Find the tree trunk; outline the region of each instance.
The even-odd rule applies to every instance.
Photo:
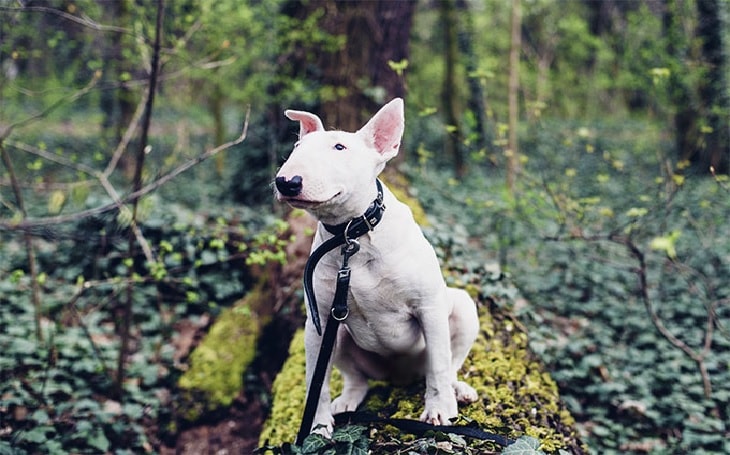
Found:
[[[395,97],[403,97],[405,93],[405,77],[390,67],[389,62],[400,62],[408,59],[408,46],[412,18],[416,3],[412,1],[392,1],[384,0],[361,2],[340,2],[333,0],[314,0],[293,5],[288,5],[286,13],[302,20],[318,10],[324,9],[324,13],[318,24],[332,36],[346,36],[346,44],[336,51],[331,53],[315,49],[318,82],[333,89],[330,99],[323,99],[319,108],[326,125],[346,130],[356,130],[385,103]],[[291,77],[304,79],[311,78],[305,57],[293,60]]]
[[[105,64],[103,79],[104,83],[116,88],[109,90],[101,90],[100,105],[103,113],[102,128],[104,138],[112,148],[120,141],[134,114],[137,101],[136,95],[125,83],[126,75],[131,75],[133,71],[130,64],[124,56],[123,49],[133,49],[134,45],[126,35],[119,33],[113,33],[106,35],[102,35],[103,39],[101,43],[103,57]],[[109,2],[101,2],[103,16],[109,23],[114,22],[121,27],[128,27],[131,22],[130,18],[131,14],[128,0],[120,0]],[[120,161],[120,166],[127,177],[132,178],[134,171],[134,161],[125,153]]]
[[[698,17],[696,32],[701,41],[701,61],[685,54],[676,44],[687,40],[681,27],[681,15],[679,3],[673,0],[667,0],[665,5],[664,28],[669,56],[679,62],[690,59],[690,64],[702,66],[705,72],[696,86],[690,86],[682,74],[687,68],[677,65],[670,76],[671,101],[676,110],[674,117],[675,141],[679,159],[691,162],[700,173],[709,173],[712,166],[716,172],[727,173],[730,161],[730,97],[727,78],[725,74],[728,64],[725,50],[728,48],[727,35],[724,31],[723,14],[728,14],[722,10],[727,8],[727,4],[721,0],[698,0],[696,4]]]
[[[457,178],[463,177],[466,169],[462,145],[461,120],[459,114],[456,77],[456,69],[458,58],[457,35],[457,20],[454,0],[442,0],[440,4],[442,18],[444,26],[445,64],[445,73],[443,82],[442,99],[447,133],[445,139],[444,146],[446,155],[453,157],[454,173]]]
[[[519,171],[519,159],[518,155],[519,151],[517,139],[517,128],[519,116],[518,105],[519,77],[519,73],[521,42],[521,7],[520,0],[513,0],[512,4],[511,27],[511,43],[509,65],[509,77],[508,100],[509,117],[507,181],[507,185],[510,193],[514,194],[514,188],[517,175]]]
[[[482,78],[477,76],[479,58],[476,54],[472,42],[476,38],[474,26],[473,16],[468,2],[464,0],[457,0],[457,8],[463,16],[464,25],[460,30],[458,34],[459,50],[466,58],[466,71],[469,90],[468,103],[468,109],[473,113],[475,121],[474,129],[476,134],[474,145],[478,150],[486,150],[492,142],[493,136],[492,131],[488,128],[489,122],[487,114],[487,108],[485,94],[482,84]]]
[[[696,162],[702,172],[708,172],[711,166],[719,172],[727,173],[730,159],[730,89],[728,77],[728,48],[726,27],[730,26],[727,22],[728,7],[725,0],[697,0],[698,26],[697,35],[701,38],[703,62],[707,68],[706,76],[700,80],[699,92],[705,125],[701,126],[702,141],[699,147],[693,153],[692,161]]]

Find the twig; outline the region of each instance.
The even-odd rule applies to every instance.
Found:
[[[72,102],[85,95],[96,85],[101,76],[101,72],[95,72],[90,81],[85,87],[77,91],[66,97],[62,97],[43,110],[27,118],[10,125],[0,134],[0,142],[1,142],[8,138],[13,130],[27,125],[43,118],[44,118],[59,107]]]
[[[0,12],[19,13],[42,13],[55,15],[88,28],[98,31],[105,32],[114,32],[127,34],[137,37],[132,30],[123,27],[103,25],[93,21],[87,16],[81,17],[73,15],[61,10],[53,8],[40,6],[28,6],[16,7],[0,6]]]
[[[245,141],[249,125],[250,113],[249,105],[240,136],[233,140],[206,151],[197,157],[189,160],[153,181],[134,192],[120,198],[119,202],[124,204],[144,196],[158,189],[184,172],[218,154]],[[119,204],[115,202],[71,214],[39,218],[28,218],[18,222],[8,221],[0,221],[0,228],[11,229],[21,229],[28,230],[40,227],[71,222],[98,215],[117,209]]]
[[[158,0],[155,31],[155,35],[149,83],[142,122],[142,131],[137,155],[133,185],[133,192],[139,191],[142,186],[142,175],[148,144],[148,138],[152,112],[157,86],[157,78],[159,70],[159,62],[164,9],[164,0]],[[118,398],[123,396],[123,386],[125,378],[125,365],[130,343],[133,306],[134,297],[133,295],[134,287],[131,283],[127,288],[126,300],[123,310],[123,316],[121,330],[121,342],[117,365],[117,372],[115,380],[115,386]],[[150,248],[137,223],[137,218],[139,198],[135,198],[132,203],[131,232],[129,238],[129,257],[133,259],[135,243],[139,243],[143,250],[148,263],[153,263],[154,259]],[[110,184],[106,188],[116,193]],[[100,180],[103,184],[108,181],[105,177]],[[134,272],[134,268],[130,267],[130,277]]]
[[[40,285],[38,278],[38,273],[35,255],[33,238],[29,232],[24,232],[24,240],[29,270],[31,279],[32,299],[34,310],[36,337],[38,341],[43,341],[43,334],[41,324]],[[4,146],[2,138],[0,138],[0,154],[9,174],[16,201],[17,206],[23,218],[27,218],[27,212],[25,206],[24,200],[11,159],[7,150]]]
[[[664,324],[654,309],[648,290],[647,267],[645,255],[637,245],[628,237],[616,234],[587,236],[581,235],[571,235],[563,237],[556,237],[546,238],[546,240],[555,241],[575,240],[591,242],[605,241],[624,246],[632,257],[638,262],[638,267],[633,271],[638,275],[641,298],[645,308],[658,332],[674,346],[683,352],[696,363],[699,369],[703,384],[704,396],[709,399],[712,397],[712,385],[705,359],[711,348],[712,336],[714,328],[714,315],[712,311],[708,311],[707,327],[703,339],[703,347],[702,351],[697,351],[673,334]]]

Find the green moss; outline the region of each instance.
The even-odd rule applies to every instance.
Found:
[[[388,187],[397,199],[407,205],[412,211],[415,221],[421,226],[428,226],[429,224],[426,214],[419,200],[409,194],[408,189],[411,186],[404,175],[395,173],[388,173],[382,177],[388,186]]]
[[[479,394],[481,400],[468,406],[460,406],[460,413],[468,419],[478,422],[482,428],[514,438],[525,434],[539,439],[546,453],[569,447],[580,453],[580,445],[573,427],[573,418],[560,402],[556,384],[528,351],[527,337],[509,317],[495,308],[488,309],[485,304],[480,306],[481,332],[462,370],[463,379],[473,386]],[[294,440],[302,414],[305,397],[303,332],[299,331],[291,344],[289,357],[273,386],[273,407],[260,438],[261,446],[266,443],[277,446]],[[374,382],[363,407],[384,416],[418,419],[423,407],[423,384],[419,383],[406,387],[392,387],[384,383]],[[370,446],[376,454],[378,445],[395,437],[405,440],[395,429],[386,429],[378,433]],[[333,385],[333,397],[341,390],[341,381],[338,376]]]
[[[203,413],[230,405],[243,388],[243,374],[254,357],[261,325],[256,313],[250,310],[250,302],[260,297],[258,293],[254,291],[236,304],[221,313],[203,340],[190,356],[190,367],[179,380],[178,385],[182,389],[181,400],[178,404],[179,413],[185,420],[196,421]]]

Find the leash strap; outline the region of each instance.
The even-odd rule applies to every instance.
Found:
[[[331,314],[328,320],[323,337],[321,347],[318,356],[315,369],[306,398],[305,408],[296,441],[296,446],[301,446],[304,440],[310,433],[318,405],[321,391],[325,377],[326,368],[329,361],[331,352],[334,345],[338,328],[340,322],[334,318]]]
[[[359,251],[359,245],[356,240],[349,239],[347,244],[342,248],[343,260],[343,265],[338,274],[335,294],[320,348],[315,368],[308,391],[302,420],[296,441],[297,445],[301,446],[305,438],[309,435],[317,409],[322,387],[324,382],[327,368],[335,342],[339,325],[348,315],[347,297],[351,274],[348,264],[349,257]]]
[[[335,417],[336,424],[340,425],[345,424],[372,424],[391,425],[405,432],[419,436],[421,436],[430,431],[457,434],[463,436],[492,442],[505,447],[513,443],[513,440],[494,433],[484,431],[475,426],[453,425],[455,426],[438,425],[434,425],[424,422],[410,419],[390,418],[383,418],[373,413],[357,411],[337,414]]]

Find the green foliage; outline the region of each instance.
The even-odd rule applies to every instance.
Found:
[[[280,447],[270,446],[259,448],[255,453],[267,453],[285,455],[337,455],[341,454],[352,455],[367,455],[369,453],[369,440],[367,436],[367,428],[356,425],[348,425],[336,428],[333,432],[331,439],[328,439],[316,433],[311,434],[305,438],[301,446],[286,444]]]
[[[502,455],[545,455],[539,448],[541,443],[536,439],[528,436],[523,436],[507,447],[502,451]]]
[[[60,241],[43,244],[38,253],[38,264],[43,273],[43,342],[35,338],[34,313],[29,301],[30,278],[24,263],[24,252],[16,239],[3,233],[0,312],[0,425],[3,429],[3,444],[17,453],[105,452],[111,449],[147,452],[160,443],[155,430],[171,419],[170,391],[175,390],[180,366],[173,344],[174,327],[182,319],[196,321],[203,313],[216,314],[246,292],[245,264],[248,250],[269,248],[262,239],[281,230],[281,223],[272,223],[240,208],[236,217],[245,221],[246,228],[229,224],[230,211],[206,218],[178,208],[170,212],[153,211],[142,229],[159,254],[159,263],[145,264],[142,257],[125,258],[119,254],[119,247],[127,242],[127,231],[112,218],[81,221],[70,231],[54,231]],[[137,348],[128,361],[123,401],[115,394],[113,369],[120,349],[116,320],[130,271],[134,271],[134,337]],[[221,317],[228,320],[228,329],[217,335],[229,343],[236,339],[236,334],[246,333],[236,344],[249,354],[236,357],[237,363],[253,357],[253,343],[240,320],[251,321],[250,313],[228,310]],[[227,402],[240,391],[243,368],[208,371],[210,381],[228,372],[234,379],[221,379],[227,388],[213,386],[218,402]],[[201,350],[188,374],[196,378],[196,371],[205,370],[205,351]],[[71,232],[85,232],[84,237],[74,237]]]
[[[634,121],[630,124],[550,122],[539,125],[522,141],[528,154],[519,192],[514,199],[504,193],[501,176],[485,168],[456,184],[432,184],[449,180],[423,169],[413,175],[418,178],[418,194],[432,217],[441,221],[469,220],[462,229],[450,225],[445,234],[430,234],[447,260],[464,257],[473,262],[501,261],[529,303],[514,309],[530,334],[530,348],[540,356],[559,385],[561,395],[586,435],[588,445],[597,453],[631,453],[726,452],[729,422],[724,408],[729,395],[730,338],[726,330],[730,247],[728,188],[722,186],[723,177],[716,181],[695,176],[682,161],[674,164],[663,155],[664,146],[651,125]],[[646,286],[642,285],[637,250],[645,260]],[[459,238],[470,238],[471,249],[454,248]]]

